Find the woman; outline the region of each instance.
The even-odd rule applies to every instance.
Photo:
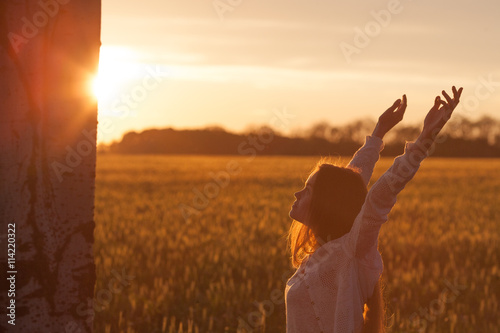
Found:
[[[355,154],[347,167],[337,166],[320,161],[307,180],[304,188],[295,194],[296,200],[290,211],[290,217],[294,220],[289,232],[288,241],[292,256],[292,264],[297,270],[287,283],[285,291],[287,333],[324,332],[347,333],[370,332],[384,332],[384,307],[379,281],[383,268],[382,259],[377,247],[379,230],[395,203],[397,195],[414,176],[438,133],[449,119],[459,100],[463,88],[458,90],[453,86],[453,99],[443,90],[446,101],[437,96],[434,105],[425,118],[422,132],[415,142],[406,142],[403,154],[395,158],[393,164],[375,183],[368,193],[366,188],[384,145],[382,139],[389,130],[402,120],[407,104],[405,95],[381,115],[371,136],[367,136],[365,143]]]

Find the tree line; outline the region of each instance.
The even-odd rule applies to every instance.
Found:
[[[139,133],[132,131],[125,134],[120,141],[106,146],[101,145],[98,151],[125,154],[196,154],[219,155],[244,155],[248,154],[261,155],[352,155],[372,132],[376,122],[371,119],[361,119],[339,126],[334,126],[325,121],[319,122],[299,132],[287,136],[268,126],[254,126],[241,133],[230,132],[219,126],[212,126],[199,129],[181,130],[170,128],[145,130]],[[458,115],[449,121],[437,138],[435,148],[431,153],[432,156],[447,157],[500,157],[500,120],[485,115],[475,121]],[[421,125],[395,126],[384,138],[385,146],[381,156],[396,156],[403,153],[405,141],[414,141],[421,131]]]

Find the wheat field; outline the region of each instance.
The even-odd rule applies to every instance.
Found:
[[[295,157],[195,156],[116,155],[100,154],[97,160],[95,214],[96,229],[94,250],[97,274],[94,302],[94,332],[184,332],[285,332],[284,286],[286,281],[293,273],[286,247],[286,236],[291,220],[288,216],[294,193],[301,188],[318,157]],[[424,161],[415,177],[398,196],[398,200],[380,234],[379,246],[384,262],[384,280],[389,332],[499,332],[500,322],[500,231],[500,159],[444,159],[429,157]],[[383,158],[378,162],[369,186],[392,164],[393,158]]]

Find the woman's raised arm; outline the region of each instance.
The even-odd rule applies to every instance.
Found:
[[[435,138],[444,125],[450,118],[453,111],[458,103],[462,88],[457,91],[453,86],[454,99],[450,98],[443,90],[447,102],[442,101],[439,96],[435,99],[435,103],[425,118],[423,131],[415,142],[406,142],[404,153],[395,158],[393,165],[383,174],[371,188],[368,194],[359,214],[356,218],[346,241],[348,251],[358,257],[363,257],[372,247],[376,247],[380,228],[387,219],[389,213],[396,202],[397,195],[413,177],[418,170],[421,162],[428,156],[428,149],[434,142]]]
[[[403,100],[399,99],[394,102],[392,106],[385,111],[379,118],[376,126],[371,136],[366,136],[364,145],[356,152],[347,166],[356,168],[360,173],[366,186],[368,186],[369,181],[373,172],[374,167],[380,156],[380,152],[384,149],[384,144],[382,140],[385,134],[404,118],[403,117],[407,104],[406,95],[403,95]]]

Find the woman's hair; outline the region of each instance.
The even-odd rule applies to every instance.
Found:
[[[313,188],[310,209],[308,213],[308,225],[294,220],[288,234],[288,243],[291,250],[292,264],[295,268],[299,267],[306,254],[312,254],[316,248],[327,242],[338,238],[349,232],[356,217],[359,213],[366,197],[367,189],[360,174],[355,168],[338,166],[322,158],[318,162],[309,175],[317,173]]]
[[[288,245],[291,251],[291,260],[293,267],[298,268],[307,254],[311,254],[324,243],[341,237],[350,231],[355,218],[359,213],[367,195],[367,189],[358,170],[353,167],[343,167],[322,158],[318,162],[309,175],[317,173],[313,188],[310,207],[308,214],[307,225],[295,220],[292,223],[287,237]],[[382,295],[379,281],[375,287],[373,295],[368,301],[365,310],[365,327],[363,332],[383,332],[384,308]]]

